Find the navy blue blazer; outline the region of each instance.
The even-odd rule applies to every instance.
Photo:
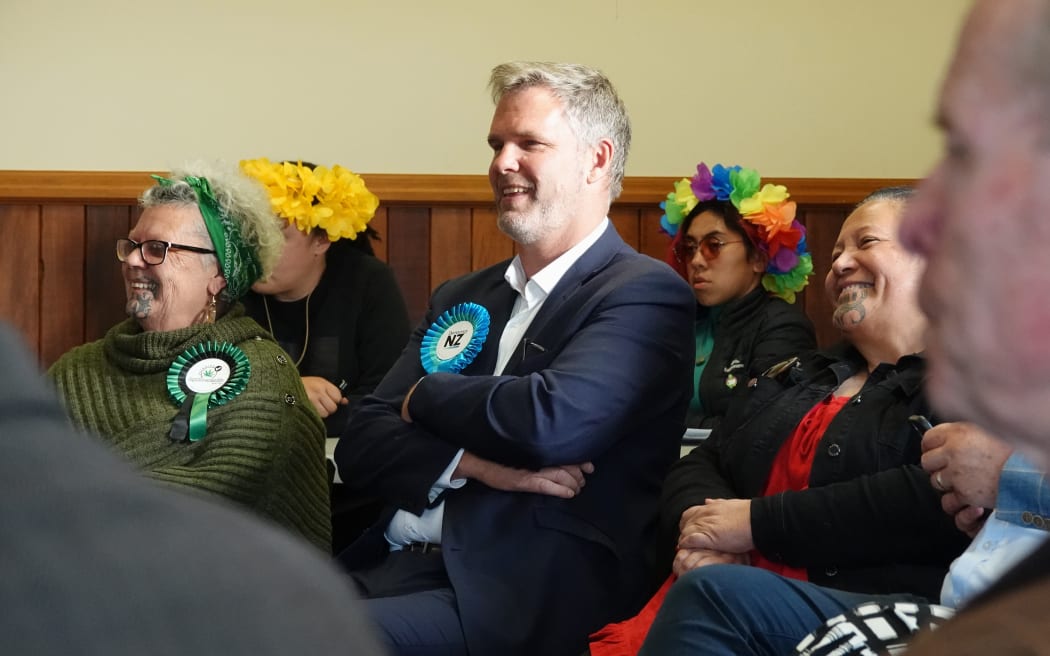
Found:
[[[434,291],[429,310],[398,361],[372,395],[365,398],[334,454],[343,480],[353,487],[384,498],[393,508],[340,558],[351,569],[369,566],[389,550],[382,533],[396,507],[418,514],[427,506],[429,490],[460,448],[508,466],[531,468],[591,461],[596,467],[580,494],[569,500],[536,494],[502,492],[475,481],[446,494],[441,552],[455,593],[469,650],[473,654],[578,654],[585,650],[590,632],[636,612],[651,589],[643,552],[654,535],[662,480],[677,457],[691,390],[695,345],[692,331],[695,300],[687,284],[664,263],[639,254],[625,244],[611,225],[570,269],[552,291],[502,375],[493,375],[500,338],[517,295],[503,278],[509,261],[447,282]],[[467,301],[485,306],[491,314],[491,330],[477,358],[459,374],[430,374],[420,381],[410,401],[411,425],[399,417],[404,395],[425,373],[420,361],[419,344],[429,324],[452,306]]]

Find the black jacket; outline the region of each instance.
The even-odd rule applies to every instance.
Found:
[[[735,393],[744,388],[749,380],[759,375],[773,364],[816,348],[813,324],[798,307],[768,293],[760,286],[745,296],[729,303],[723,308],[714,331],[714,346],[700,380],[698,392],[702,403],[704,417],[691,417],[688,425],[711,429],[716,428],[727,411],[730,400]],[[707,308],[698,305],[698,320],[703,321]],[[734,387],[727,386],[727,379],[731,374],[738,381]]]
[[[337,385],[346,381],[345,395],[350,402],[324,420],[328,436],[341,436],[361,399],[372,391],[397,359],[408,340],[410,325],[404,300],[391,268],[376,258],[351,248],[343,248],[336,256],[329,256],[325,271],[309,299],[285,303],[271,297],[267,299],[269,318],[261,295],[250,291],[243,300],[248,314],[273,333],[279,344],[296,360],[301,356],[305,342],[307,351],[299,367],[300,375],[322,377]],[[309,307],[309,333],[307,342],[305,315]]]
[[[949,562],[965,548],[968,540],[941,509],[939,496],[919,465],[921,436],[906,421],[911,414],[929,414],[929,407],[921,388],[925,365],[918,356],[905,356],[896,365],[880,364],[870,375],[861,391],[836,415],[818,445],[807,490],[787,492],[760,499],[777,452],[808,411],[866,364],[852,347],[841,346],[830,352],[812,352],[776,377],[759,377],[733,405],[720,430],[674,466],[666,481],[662,498],[661,521],[665,539],[675,536],[681,512],[710,498],[752,498],[751,523],[755,547],[768,559],[807,569],[810,582],[865,593],[912,593],[936,600]]]

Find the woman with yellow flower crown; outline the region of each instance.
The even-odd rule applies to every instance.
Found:
[[[390,268],[374,256],[370,241],[378,235],[368,224],[378,207],[378,198],[367,189],[362,178],[338,164],[330,168],[300,161],[271,162],[263,158],[241,161],[241,169],[266,187],[282,228],[286,244],[272,274],[254,285],[243,301],[248,314],[270,331],[298,368],[307,395],[324,422],[328,436],[337,437],[343,433],[358,401],[374,389],[400,354],[411,331],[403,297]],[[337,553],[371,523],[380,506],[375,500],[360,497],[335,485],[331,493],[332,549]]]
[[[390,268],[373,256],[370,240],[377,235],[368,224],[380,203],[359,176],[338,165],[329,168],[300,161],[272,163],[266,158],[241,161],[241,169],[264,185],[269,192],[273,208],[281,221],[286,244],[271,276],[256,283],[244,301],[249,315],[268,328],[299,369],[309,398],[324,422],[329,436],[341,436],[357,401],[372,391],[398,357],[411,330],[404,301]]]
[[[673,237],[667,260],[692,287],[697,300],[695,389],[688,419],[688,426],[713,430],[718,425],[735,391],[774,364],[816,347],[813,326],[807,317],[792,304],[812,273],[812,260],[806,248],[804,228],[794,219],[795,205],[782,185],[761,186],[757,171],[717,164],[711,169],[701,162],[693,179],[681,179],[661,206],[665,211],[660,227]]]

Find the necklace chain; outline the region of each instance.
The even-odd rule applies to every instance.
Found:
[[[312,290],[306,297],[305,310],[305,332],[304,341],[301,353],[294,365],[298,368],[304,359],[308,349],[310,332],[309,305],[312,294]],[[269,332],[276,338],[273,328],[266,294],[262,295]]]

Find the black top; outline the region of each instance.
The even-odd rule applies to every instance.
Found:
[[[723,306],[714,329],[714,344],[701,378],[698,391],[704,412],[704,417],[691,417],[688,422],[690,426],[712,429],[716,428],[727,411],[731,397],[746,385],[749,380],[760,375],[772,365],[785,359],[815,349],[816,343],[813,325],[799,308],[769,293],[760,286],[748,294]],[[698,320],[702,320],[707,309],[698,305]],[[730,374],[737,380],[732,386],[726,385]]]
[[[262,295],[250,291],[243,301],[249,315],[274,334],[275,338],[296,363],[302,355],[305,342],[306,352],[299,366],[300,375],[323,377],[337,386],[345,380],[345,396],[351,401],[324,420],[329,436],[341,436],[359,400],[373,390],[400,354],[408,338],[410,327],[404,300],[390,268],[378,259],[354,249],[343,249],[340,253],[329,255],[325,270],[317,286],[309,297],[309,338],[306,342],[306,321],[307,299],[283,303],[270,295],[264,303]]]
[[[774,377],[760,377],[735,399],[719,430],[672,468],[663,489],[661,524],[665,541],[676,537],[681,512],[710,498],[751,498],[751,525],[755,547],[768,559],[807,569],[811,582],[836,588],[865,593],[912,593],[936,600],[949,563],[967,546],[968,538],[956,529],[952,518],[941,510],[940,499],[920,465],[921,438],[906,419],[913,414],[930,414],[930,408],[921,388],[925,367],[921,357],[907,355],[895,364],[881,364],[872,371],[860,392],[838,412],[817,445],[807,489],[760,498],[779,449],[811,409],[867,364],[857,351],[845,344],[827,352],[812,352]]]

